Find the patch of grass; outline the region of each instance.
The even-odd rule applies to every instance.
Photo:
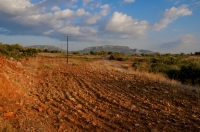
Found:
[[[59,77],[55,80],[58,82],[61,82],[62,79]]]
[[[52,69],[52,65],[50,64],[44,64],[43,67],[47,69]]]
[[[98,59],[99,58],[90,58],[84,57],[80,57],[79,60],[90,62]]]
[[[72,66],[78,66],[78,64],[74,63],[72,63]]]

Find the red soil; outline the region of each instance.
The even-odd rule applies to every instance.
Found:
[[[114,70],[103,69],[98,67],[97,63],[79,61],[70,59],[70,62],[76,62],[76,64],[64,64],[65,59],[55,58],[34,58],[18,62],[14,60],[10,60],[0,57],[0,117],[7,121],[18,131],[36,131],[40,132],[49,131],[53,132],[60,131],[142,131],[146,132],[167,131],[200,131],[200,98],[198,93],[151,80],[147,78]]]

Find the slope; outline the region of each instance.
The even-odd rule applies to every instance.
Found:
[[[146,131],[188,131],[200,131],[200,102],[199,93],[177,87],[158,81],[154,81],[148,78],[131,73],[122,71],[120,72],[115,69],[122,67],[115,65],[110,66],[110,63],[104,60],[88,62],[72,59],[70,59],[70,64],[65,64],[65,59],[59,58],[34,58],[28,61],[28,63],[22,62],[23,70],[32,71],[32,83],[29,88],[30,90],[25,98],[24,103],[15,111],[13,116],[8,118],[6,116],[5,120],[10,122],[18,131]],[[5,110],[1,110],[0,115],[3,117]],[[21,74],[20,70],[17,74]]]

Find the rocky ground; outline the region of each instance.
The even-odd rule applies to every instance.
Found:
[[[158,81],[154,81],[143,76],[139,76],[130,72],[116,70],[116,68],[123,68],[117,64],[113,65],[107,60],[101,60],[88,62],[76,59],[70,59],[70,63],[66,64],[66,59],[62,58],[55,58],[39,57],[26,60],[17,61],[12,59],[6,59],[0,56],[0,132],[9,131],[32,132],[51,132],[98,131],[113,132],[111,131],[162,132],[185,132],[200,132],[200,94],[194,90],[184,89],[180,87],[176,87],[169,84]]]

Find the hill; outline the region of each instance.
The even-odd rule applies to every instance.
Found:
[[[119,52],[127,54],[142,54],[142,53],[147,54],[151,54],[155,53],[149,50],[146,50],[132,49],[126,46],[116,46],[110,45],[106,45],[104,46],[99,46],[89,47],[79,51],[81,53],[89,53],[90,51],[94,51],[98,52],[103,50],[104,51],[110,52],[108,51],[115,52]]]

